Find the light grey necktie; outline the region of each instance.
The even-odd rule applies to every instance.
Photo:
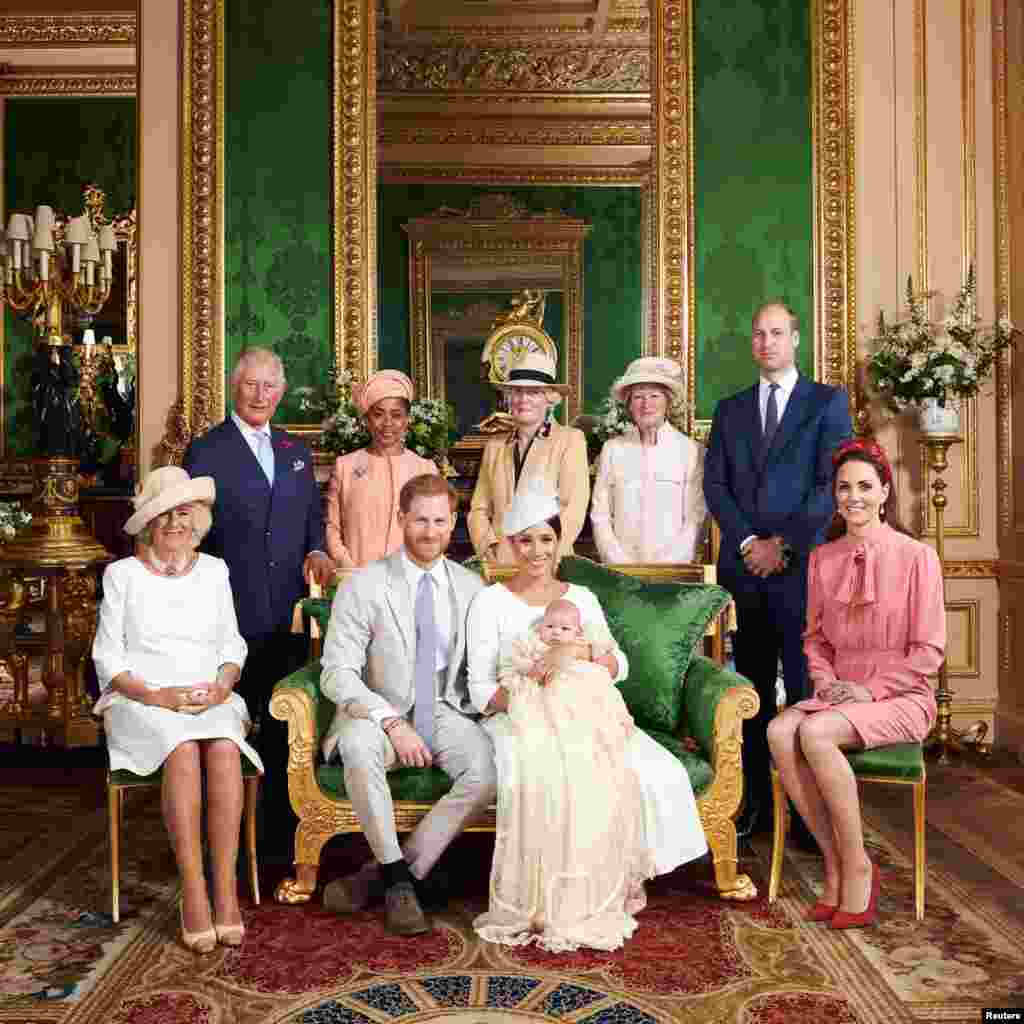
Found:
[[[416,633],[416,648],[414,670],[414,694],[413,727],[428,748],[432,748],[435,714],[438,634],[436,626],[433,583],[429,574],[424,572],[419,581],[414,610]]]
[[[762,445],[762,459],[766,458],[779,422],[777,399],[778,383],[770,384],[766,408]]]
[[[270,486],[273,487],[275,474],[274,457],[271,439],[267,434],[261,432],[257,434],[257,457]]]

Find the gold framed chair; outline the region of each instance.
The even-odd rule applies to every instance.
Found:
[[[119,881],[121,856],[121,834],[125,792],[132,790],[149,788],[162,785],[162,768],[150,775],[141,776],[126,770],[113,770],[107,769],[107,787],[111,874],[111,897],[113,922],[118,924],[120,917]],[[243,821],[251,890],[254,903],[259,905],[260,899],[256,847],[256,810],[260,773],[247,759],[242,757],[242,770],[244,793]]]
[[[918,921],[923,920],[925,903],[926,852],[925,845],[926,768],[921,744],[908,743],[847,752],[847,757],[858,783],[872,783],[912,787],[913,792],[914,834],[914,872],[915,916]],[[785,842],[788,826],[788,802],[777,770],[773,765],[771,773],[774,806],[773,839],[768,898],[769,904],[776,901],[780,885]]]

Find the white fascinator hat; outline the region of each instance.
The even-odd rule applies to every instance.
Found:
[[[530,527],[546,521],[560,514],[561,510],[558,498],[546,480],[538,479],[529,483],[521,489],[517,490],[503,520],[502,526],[505,536],[512,536]]]

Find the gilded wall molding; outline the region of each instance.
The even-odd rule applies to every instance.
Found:
[[[976,33],[975,0],[961,0],[962,108],[962,142],[961,153],[963,188],[962,203],[962,248],[961,271],[965,280],[969,268],[976,264],[977,246],[976,189],[976,119],[975,108],[976,74],[975,45]]]
[[[815,225],[816,375],[819,380],[848,390],[857,427],[863,426],[866,410],[856,384],[857,349],[856,344],[855,186],[854,165],[855,143],[855,88],[853,0],[811,0],[812,37],[814,41],[813,140],[815,171]]]
[[[500,168],[489,165],[466,165],[404,164],[380,164],[379,179],[382,184],[430,184],[456,182],[490,185],[510,184],[613,185],[645,186],[649,180],[648,171],[634,167],[612,168],[581,168],[575,171],[559,167],[508,167]]]
[[[223,62],[224,0],[182,0],[182,170],[182,295],[181,390],[179,400],[170,411],[159,461],[179,461],[192,437],[202,434],[223,414],[223,259],[224,255],[223,188]]]
[[[998,579],[1000,575],[1000,563],[995,560],[977,559],[979,560],[945,560],[943,564],[943,574],[946,579]]]
[[[499,120],[483,116],[472,121],[460,120],[428,121],[410,115],[400,118],[382,119],[378,129],[378,140],[381,145],[436,145],[598,146],[650,146],[652,135],[649,121],[578,121],[532,120],[525,124],[520,120]]]
[[[56,96],[135,95],[137,91],[137,76],[134,71],[112,72],[82,72],[58,74],[9,70],[7,66],[0,66],[0,95],[12,97],[27,96]]]
[[[652,89],[652,119],[654,127],[654,146],[652,154],[655,277],[652,297],[655,309],[654,354],[672,357],[686,366],[691,410],[694,396],[693,356],[688,327],[688,308],[692,308],[692,263],[687,239],[692,235],[693,201],[690,180],[692,147],[691,29],[691,0],[669,0],[654,5]]]
[[[334,226],[333,232],[335,363],[338,370],[349,370],[362,380],[377,367],[377,323],[376,188],[377,184],[376,17],[374,7],[363,0],[334,0],[333,130]]]
[[[0,44],[19,47],[92,46],[107,45],[135,45],[137,33],[137,19],[134,12],[103,14],[0,15]]]
[[[995,246],[995,304],[996,318],[1010,314],[1010,255],[1008,112],[1007,0],[992,0],[994,163],[995,213],[994,220]],[[1000,543],[1009,546],[1012,542],[1014,516],[1012,481],[1013,454],[1011,413],[1012,407],[1013,352],[1008,348],[1001,353],[996,365],[995,383],[996,405],[997,514]]]
[[[914,0],[913,21],[914,43],[913,54],[915,191],[914,196],[917,263],[915,277],[918,289],[923,292],[928,292],[927,173],[928,169],[927,152],[927,0]]]
[[[980,643],[979,630],[981,603],[978,599],[967,599],[963,600],[947,600],[946,605],[947,622],[954,614],[964,617],[963,635],[965,640],[962,661],[949,659],[950,652],[947,647],[947,669],[950,676],[960,678],[980,678],[981,674],[979,658]]]
[[[647,92],[650,81],[650,50],[646,47],[613,48],[594,46],[547,48],[533,45],[517,47],[481,47],[462,45],[399,44],[388,42],[381,45],[381,62],[377,72],[377,87],[382,92],[433,92],[437,91],[532,92],[542,91],[577,92]]]

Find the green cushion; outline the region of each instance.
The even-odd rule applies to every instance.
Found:
[[[560,564],[559,577],[567,582],[587,587],[594,593],[606,616],[610,630],[629,660],[629,676],[618,686],[637,724],[647,729],[677,734],[683,715],[683,680],[697,644],[702,642],[707,626],[730,601],[729,593],[717,585],[665,583],[635,578],[612,570],[582,557],[566,557]]]
[[[150,775],[139,775],[127,770],[109,771],[108,776],[108,784],[123,787],[147,787],[161,784],[162,780],[162,766]],[[246,778],[260,775],[258,769],[250,762],[248,758],[243,756],[241,762],[242,776]]]
[[[847,752],[847,757],[855,775],[875,775],[910,781],[919,781],[924,775],[924,761],[922,745],[917,743],[904,743],[877,747],[873,749]]]
[[[439,768],[401,768],[388,773],[387,779],[393,800],[427,803],[434,802],[451,790],[452,780]],[[320,764],[317,769],[317,776],[320,787],[330,796],[336,799],[348,799],[343,778],[343,765],[335,760],[328,764]]]
[[[679,738],[670,734],[654,730],[645,730],[651,737],[683,763],[689,777],[695,796],[699,796],[710,785],[713,778],[713,771],[708,761],[701,753],[688,750]]]

